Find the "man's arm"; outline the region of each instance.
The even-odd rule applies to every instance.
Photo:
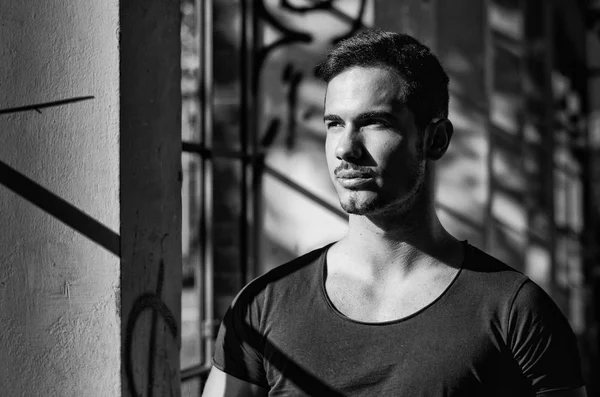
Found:
[[[268,390],[259,386],[239,379],[224,372],[213,366],[208,377],[202,396],[205,397],[262,397],[266,397],[268,393]]]

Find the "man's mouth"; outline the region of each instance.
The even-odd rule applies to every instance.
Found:
[[[335,174],[337,179],[341,186],[351,189],[354,188],[359,188],[368,184],[372,183],[374,179],[372,174],[367,172],[362,171],[352,170],[347,169],[345,170],[340,170]]]
[[[336,177],[339,179],[363,179],[372,178],[371,174],[367,172],[354,170],[338,170],[340,171],[336,172]]]

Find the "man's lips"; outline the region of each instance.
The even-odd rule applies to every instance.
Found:
[[[348,169],[342,169],[335,172],[336,178],[338,179],[338,183],[345,188],[354,189],[362,187],[372,183],[374,178],[372,173],[368,172]]]

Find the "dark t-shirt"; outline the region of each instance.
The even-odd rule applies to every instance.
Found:
[[[225,316],[218,335],[213,363],[219,369],[235,377],[268,388],[270,396],[528,396],[549,391],[576,388],[583,385],[575,337],[566,319],[545,292],[524,275],[465,242],[466,254],[460,272],[439,298],[414,314],[397,320],[380,323],[366,323],[352,320],[336,310],[325,292],[326,246],[276,268],[247,285],[236,298]]]

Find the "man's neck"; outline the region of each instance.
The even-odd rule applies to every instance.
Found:
[[[433,266],[443,263],[450,266],[459,266],[462,259],[462,248],[459,242],[444,229],[432,208],[426,211],[419,211],[418,218],[409,215],[395,218],[399,221],[374,217],[350,215],[348,235],[340,241],[342,251],[351,258],[356,260],[357,266],[361,266],[363,271],[371,274],[375,277],[385,277],[392,272],[398,276],[409,277],[414,271]]]

